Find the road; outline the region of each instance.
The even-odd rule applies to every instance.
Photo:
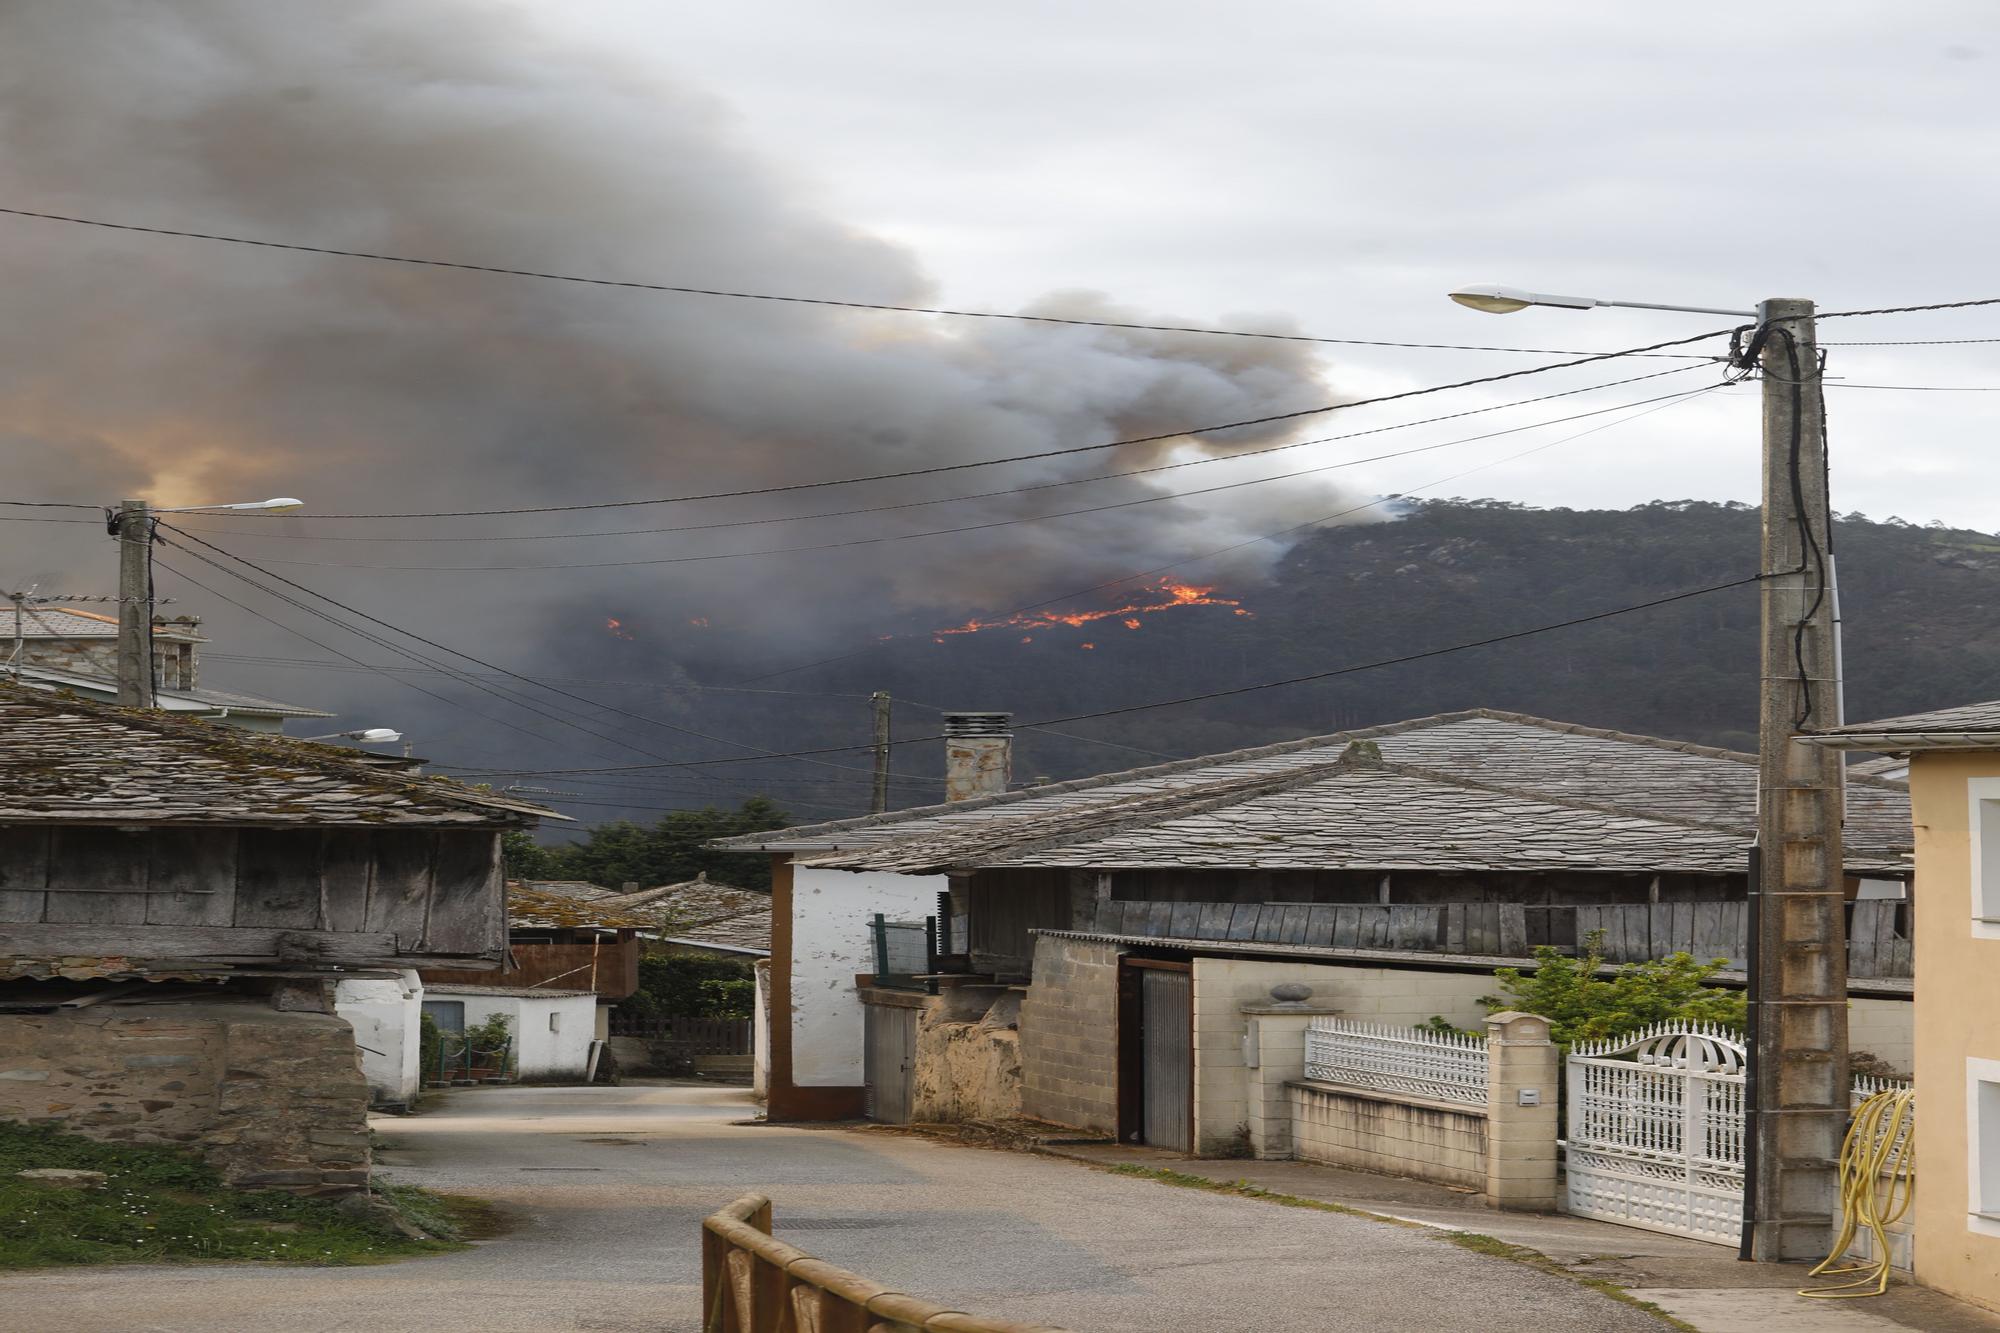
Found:
[[[230,1266],[73,1268],[0,1280],[0,1327],[84,1333],[430,1333],[596,1330],[695,1333],[699,1328],[698,1223],[707,1212],[749,1190],[772,1195],[781,1238],[892,1287],[976,1311],[1085,1330],[1316,1332],[1329,1329],[1659,1333],[1658,1321],[1567,1280],[1451,1246],[1426,1233],[1370,1220],[1182,1189],[1055,1160],[889,1134],[735,1124],[755,1111],[738,1090],[671,1084],[611,1088],[487,1088],[454,1093],[432,1113],[377,1123],[392,1145],[380,1163],[391,1179],[494,1199],[514,1221],[509,1233],[460,1253],[376,1267],[330,1269]]]

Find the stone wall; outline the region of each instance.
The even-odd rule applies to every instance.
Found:
[[[46,1123],[99,1140],[175,1145],[197,1150],[231,1185],[324,1194],[365,1188],[370,1166],[366,1119],[369,1094],[350,1025],[329,1013],[275,1011],[266,999],[122,1007],[116,1006],[0,1017],[0,1119]]]
[[[911,1116],[915,1122],[952,1123],[982,1119],[1008,1119],[1022,1115],[1021,1060],[1017,1027],[1022,993],[999,987],[954,987],[927,1001],[918,1016]]]
[[[1302,1159],[1483,1191],[1487,1188],[1487,1121],[1483,1109],[1420,1103],[1414,1099],[1381,1097],[1319,1083],[1291,1083],[1293,1152]]]
[[[1031,987],[1022,1004],[1019,1018],[1022,1112],[1028,1116],[1097,1132],[1117,1133],[1117,995],[1119,946],[1088,941],[1037,936]]]

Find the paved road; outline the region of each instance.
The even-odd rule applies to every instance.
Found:
[[[662,1333],[699,1330],[698,1220],[715,1206],[753,1189],[775,1198],[779,1236],[888,1285],[966,1308],[1085,1330],[1257,1330],[1262,1333],[1342,1329],[1564,1333],[1568,1330],[1659,1332],[1657,1321],[1566,1280],[1461,1250],[1420,1232],[1366,1220],[1184,1190],[1058,1161],[891,1135],[733,1125],[753,1110],[734,1089],[657,1085],[585,1089],[492,1088],[454,1093],[440,1111],[379,1125],[396,1146],[383,1159],[393,1179],[493,1198],[516,1219],[511,1233],[462,1253],[372,1268],[159,1267],[70,1270],[0,1280],[0,1327],[83,1333],[232,1333],[607,1330]]]

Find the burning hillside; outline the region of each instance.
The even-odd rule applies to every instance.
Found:
[[[1163,578],[1145,587],[1135,600],[1118,606],[1086,611],[1036,610],[993,619],[975,619],[956,626],[931,631],[932,641],[942,644],[948,637],[998,629],[1027,632],[1019,642],[1032,643],[1034,631],[1059,627],[1079,628],[1105,621],[1118,620],[1128,632],[1141,629],[1147,616],[1192,607],[1225,607],[1237,616],[1248,617],[1255,614],[1242,606],[1240,599],[1218,595],[1214,586],[1187,584]],[[1083,643],[1081,647],[1094,648],[1095,643]]]

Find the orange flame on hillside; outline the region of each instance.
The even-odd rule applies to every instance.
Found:
[[[992,619],[978,619],[930,632],[934,642],[943,643],[948,636],[972,634],[999,628],[1033,631],[1065,626],[1082,627],[1104,620],[1118,620],[1131,631],[1141,628],[1144,616],[1182,608],[1208,606],[1230,608],[1236,616],[1250,616],[1254,613],[1242,607],[1239,599],[1216,595],[1215,587],[1182,583],[1162,579],[1146,587],[1137,600],[1129,604],[1100,610],[1076,611],[1041,610]],[[1020,640],[1023,644],[1032,640],[1031,633]]]
[[[627,641],[635,640],[635,635],[625,628],[623,620],[613,617],[607,617],[605,624],[606,631],[615,637]]]

